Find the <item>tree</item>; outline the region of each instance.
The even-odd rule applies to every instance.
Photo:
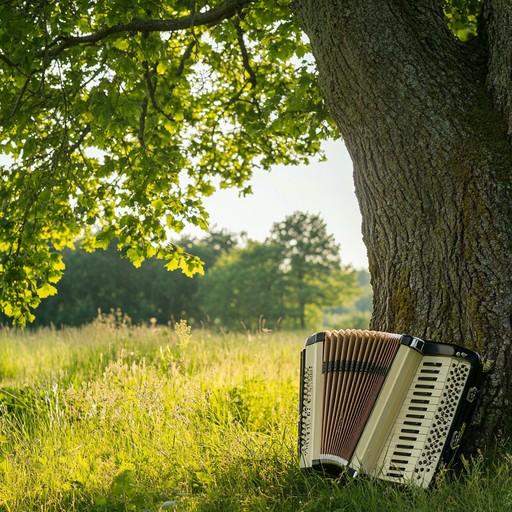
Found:
[[[193,280],[180,273],[168,272],[157,258],[148,258],[139,268],[135,268],[127,259],[121,257],[114,242],[105,250],[101,250],[91,253],[79,248],[75,250],[65,249],[62,253],[67,272],[57,285],[58,293],[42,302],[38,309],[35,325],[75,326],[90,322],[98,316],[98,310],[107,313],[113,310],[119,310],[137,324],[146,323],[152,318],[162,324],[185,317],[190,322],[200,314],[197,295],[199,280],[202,276],[194,276]],[[202,259],[206,270],[213,266],[219,257],[238,245],[237,235],[224,230],[212,229],[206,236],[199,240],[191,237],[183,237],[178,241],[179,245]]]
[[[296,212],[283,220],[274,224],[271,230],[269,241],[277,245],[280,249],[280,269],[283,275],[283,283],[286,290],[286,298],[294,317],[298,319],[300,327],[305,328],[306,310],[306,304],[312,304],[328,306],[341,302],[340,294],[347,283],[341,271],[340,248],[333,236],[328,234],[326,225],[319,215],[302,212]]]
[[[411,331],[427,338],[450,341],[475,348],[492,360],[495,369],[487,379],[477,417],[479,424],[469,435],[478,443],[510,436],[512,422],[510,398],[512,391],[511,315],[512,309],[512,232],[511,228],[512,110],[512,36],[512,3],[505,0],[484,1],[476,37],[464,42],[452,36],[438,2],[423,0],[412,2],[381,0],[373,2],[317,1],[294,2],[295,10],[310,39],[318,67],[320,86],[353,160],[355,185],[363,219],[363,236],[367,248],[374,295],[372,327],[393,332]],[[464,4],[469,8],[476,2],[442,2],[449,7]]]
[[[353,294],[357,275],[350,269],[341,269],[339,247],[327,232],[325,223],[318,214],[296,212],[273,225],[269,237],[262,243],[251,241],[244,247],[240,247],[221,258],[199,282],[197,302],[201,304],[203,315],[219,321],[224,327],[237,328],[240,324],[255,331],[264,322],[266,327],[274,328],[278,325],[286,327],[305,328],[308,306],[320,312],[323,307],[343,304],[343,294]]]
[[[317,66],[320,90],[353,159],[356,191],[361,207],[374,294],[373,327],[459,343],[478,348],[493,361],[494,370],[487,379],[479,405],[479,422],[471,437],[479,446],[512,435],[511,272],[512,62],[512,4],[507,0],[374,0],[295,0],[293,18],[285,1],[240,0],[176,2],[95,2],[65,0],[57,3],[9,1],[1,3],[0,60],[1,150],[14,160],[1,176],[2,308],[10,314],[26,318],[39,298],[50,293],[62,270],[57,251],[88,225],[88,244],[92,249],[117,235],[128,256],[136,262],[153,253],[169,258],[169,265],[191,271],[196,265],[175,247],[163,248],[167,228],[178,229],[187,220],[203,225],[207,219],[198,196],[210,193],[219,175],[221,186],[237,185],[246,191],[252,166],[295,162],[318,150],[319,140],[333,134],[316,86],[315,73],[307,56],[308,47],[297,20],[309,38]],[[103,152],[99,157],[89,153],[94,146]]]
[[[287,314],[285,307],[285,288],[283,284],[283,276],[280,270],[280,261],[281,250],[277,245],[250,241],[246,247],[236,249],[222,257],[218,261],[200,281],[197,299],[204,317],[208,318],[215,323],[219,322],[221,326],[231,329],[238,329],[242,326],[247,329],[256,330],[262,327],[262,322],[268,328],[275,328]]]

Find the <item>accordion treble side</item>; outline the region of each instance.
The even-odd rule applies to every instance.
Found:
[[[348,473],[354,475],[361,472],[389,481],[403,483],[410,482],[421,487],[428,487],[440,466],[449,462],[458,446],[466,424],[472,412],[482,370],[481,358],[477,353],[453,344],[425,341],[412,336],[364,330],[321,331],[309,337],[301,354],[299,424],[299,451],[301,468],[345,468]]]

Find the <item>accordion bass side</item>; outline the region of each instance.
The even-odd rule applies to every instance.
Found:
[[[403,483],[410,482],[421,487],[428,487],[438,468],[452,458],[473,408],[482,371],[482,361],[477,353],[456,345],[426,341],[411,336],[372,331],[341,330],[320,332],[309,337],[301,354],[300,406],[299,415],[299,450],[301,467],[345,468],[349,474],[354,475],[360,472],[389,481]]]

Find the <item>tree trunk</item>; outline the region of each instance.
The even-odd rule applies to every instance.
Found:
[[[512,305],[512,200],[511,93],[510,81],[512,4],[507,0],[488,1],[480,36],[465,44],[453,37],[435,0],[372,0],[298,0],[292,5],[312,43],[323,95],[343,136],[354,165],[354,180],[363,220],[362,231],[367,250],[374,294],[372,328],[393,332],[405,332],[429,339],[461,344],[479,351],[493,362],[493,369],[484,383],[470,438],[474,447],[483,447],[512,434],[512,334],[511,327]]]

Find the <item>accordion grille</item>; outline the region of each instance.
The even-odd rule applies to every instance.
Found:
[[[353,452],[400,344],[400,335],[372,331],[350,330],[342,330],[326,333],[323,352],[323,410],[320,454],[328,454],[348,461]]]

